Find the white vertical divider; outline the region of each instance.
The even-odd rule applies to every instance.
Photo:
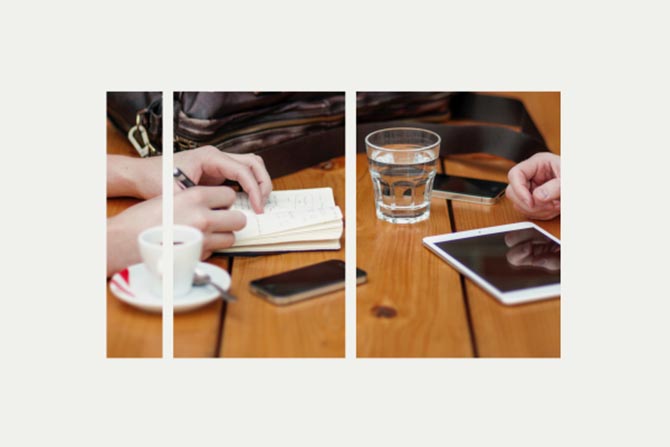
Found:
[[[345,213],[345,226],[346,248],[345,259],[346,265],[345,272],[346,276],[345,287],[345,355],[347,359],[355,359],[356,355],[356,91],[346,90],[345,95],[345,194],[346,198]]]
[[[173,276],[174,272],[173,255],[173,234],[172,229],[174,221],[173,178],[173,92],[164,90],[162,101],[162,132],[163,150],[162,163],[163,175],[162,179],[163,193],[162,199],[163,213],[163,273],[163,304],[162,327],[162,353],[163,359],[173,359],[173,353]]]

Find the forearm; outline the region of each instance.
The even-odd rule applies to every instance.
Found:
[[[107,278],[124,268],[139,262],[141,258],[137,242],[138,231],[131,231],[123,224],[125,223],[118,216],[107,219]]]
[[[161,172],[160,166],[161,158],[143,159],[117,155],[107,155],[107,197],[131,197],[148,199],[156,196],[160,194]]]
[[[159,196],[134,205],[113,217],[107,219],[107,272],[108,276],[130,265],[140,262],[140,255],[137,238],[141,231],[151,227],[161,225],[162,219],[162,197]]]
[[[118,155],[108,155],[107,160],[107,197],[132,197],[141,198],[137,186],[137,175],[139,170],[137,164],[139,160],[130,157]]]

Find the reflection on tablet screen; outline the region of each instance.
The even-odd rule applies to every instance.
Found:
[[[466,267],[489,282],[500,291],[505,292],[533,287],[538,287],[560,283],[560,245],[533,228],[529,228],[487,235],[480,235],[458,240],[440,242],[435,245],[454,258]]]

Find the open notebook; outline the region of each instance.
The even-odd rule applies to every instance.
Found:
[[[340,248],[340,240],[343,230],[342,214],[340,208],[336,206],[331,187],[311,189],[272,191],[264,209],[264,214],[257,215],[251,208],[247,194],[243,192],[237,194],[237,199],[231,209],[242,211],[247,216],[247,224],[244,229],[235,232],[236,242],[231,248],[220,250],[220,253],[290,251],[325,250],[336,250]]]

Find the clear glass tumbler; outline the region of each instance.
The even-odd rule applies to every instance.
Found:
[[[402,224],[416,223],[428,219],[430,214],[430,199],[439,156],[441,139],[439,135],[431,131],[417,128],[388,128],[369,133],[365,140],[368,160],[375,196],[375,206],[377,218],[393,223]]]

